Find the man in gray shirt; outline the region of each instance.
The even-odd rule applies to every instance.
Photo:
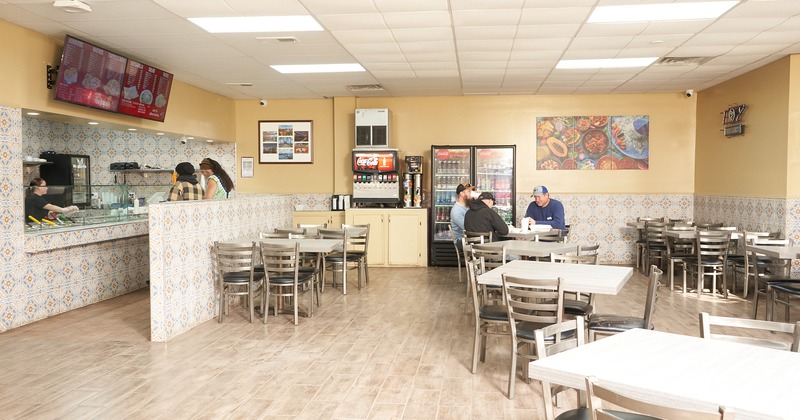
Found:
[[[472,199],[471,195],[476,188],[469,183],[463,182],[456,187],[457,198],[456,202],[453,206],[450,213],[450,219],[455,243],[460,251],[462,248],[462,239],[464,228],[464,221],[465,215],[468,209],[468,202]]]

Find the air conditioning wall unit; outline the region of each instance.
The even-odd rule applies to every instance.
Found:
[[[355,148],[389,148],[389,129],[390,111],[385,108],[378,108],[374,109],[355,109]]]

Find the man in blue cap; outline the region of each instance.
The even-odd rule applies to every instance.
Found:
[[[543,225],[549,225],[555,229],[565,230],[564,208],[561,202],[550,198],[548,190],[545,186],[536,186],[533,191],[534,202],[530,203],[526,212],[525,217],[531,219],[531,223]]]

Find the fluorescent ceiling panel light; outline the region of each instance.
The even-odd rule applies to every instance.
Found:
[[[645,57],[641,58],[625,58],[595,59],[560,60],[556,66],[557,69],[588,69],[611,68],[623,68],[646,67],[656,61],[659,57]]]
[[[638,22],[684,20],[715,19],[720,16],[739,3],[739,1],[714,1],[710,2],[677,3],[659,4],[648,4],[613,6],[600,6],[595,8],[587,23],[605,23]]]
[[[358,63],[343,63],[341,64],[322,64],[300,65],[271,65],[270,67],[279,72],[284,74],[295,73],[324,73],[347,72],[362,72],[366,70]]]
[[[301,16],[264,16],[242,17],[220,17],[198,18],[189,18],[187,19],[208,32],[213,33],[251,33],[274,32],[290,32],[323,31],[321,25],[311,16],[303,15]]]

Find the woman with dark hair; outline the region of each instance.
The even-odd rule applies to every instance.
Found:
[[[39,221],[47,217],[50,211],[57,213],[70,213],[79,210],[77,206],[61,207],[48,203],[46,199],[41,196],[47,193],[47,185],[45,180],[37,177],[31,180],[28,189],[28,193],[25,199],[25,214],[26,220],[30,220],[31,217]]]
[[[201,174],[207,177],[204,199],[224,199],[228,198],[230,191],[233,190],[233,182],[227,173],[216,160],[206,158],[201,161],[200,166]]]

